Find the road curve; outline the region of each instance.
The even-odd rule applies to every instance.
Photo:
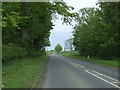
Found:
[[[46,73],[42,88],[119,88],[118,74],[118,70],[114,68],[109,67],[97,64],[88,62],[75,59],[73,59],[59,55],[53,54],[54,55],[50,55],[50,59],[48,64],[48,68]]]

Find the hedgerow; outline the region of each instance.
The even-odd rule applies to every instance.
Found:
[[[3,61],[9,60],[12,59],[25,57],[27,54],[27,53],[26,49],[20,47],[12,46],[3,45],[2,48],[2,57]]]

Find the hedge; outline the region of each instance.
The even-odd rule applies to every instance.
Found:
[[[20,47],[12,46],[3,45],[2,48],[2,57],[3,61],[5,61],[11,59],[19,58],[23,57],[27,55],[27,53],[26,49]]]
[[[33,49],[29,49],[28,51],[27,49],[28,55],[29,56],[34,57],[41,56],[46,54],[46,52],[42,51],[36,51]]]

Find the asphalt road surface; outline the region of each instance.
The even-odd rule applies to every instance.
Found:
[[[106,66],[101,65],[99,64],[91,63],[86,61],[82,61],[77,59],[73,59],[59,55],[53,54],[54,55],[50,55],[50,59],[48,64],[48,68],[46,73],[45,78],[43,85],[43,88],[120,88],[119,86],[120,82],[118,80],[118,70],[117,68],[113,68]]]

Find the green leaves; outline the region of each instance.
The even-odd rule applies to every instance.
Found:
[[[58,43],[55,47],[55,51],[59,53],[61,50],[62,52],[62,46],[59,44]]]
[[[51,2],[53,3],[47,2],[31,2],[33,3],[27,2],[7,2],[3,3],[3,17],[2,21],[3,25],[3,44],[7,45],[11,44],[12,45],[23,47],[27,49],[27,50],[32,49],[38,51],[44,51],[46,46],[50,46],[50,43],[49,38],[51,29],[53,29],[52,27],[54,26],[52,22],[52,18],[53,19],[55,14],[59,14],[62,15],[63,22],[66,23],[70,24],[73,19],[75,19],[76,15],[75,13],[70,13],[70,10],[74,9],[73,7],[69,6],[67,6],[65,2]]]
[[[9,46],[4,45],[2,46],[3,52],[2,51],[3,57],[2,55],[3,62],[7,62],[7,60],[12,59],[25,57],[27,54],[27,53],[25,49],[20,47]]]
[[[77,50],[78,50],[80,54],[84,55],[97,56],[101,57],[106,58],[118,57],[118,51],[119,53],[118,47],[119,43],[118,45],[119,40],[117,40],[118,31],[118,27],[119,27],[117,23],[119,21],[118,16],[119,13],[115,10],[119,10],[118,3],[112,3],[106,2],[104,3],[100,2],[99,5],[100,7],[96,9],[92,8],[84,8],[79,11],[79,18],[77,19],[78,25],[75,26],[74,29],[73,35],[75,36],[74,39],[74,45],[75,45]]]

